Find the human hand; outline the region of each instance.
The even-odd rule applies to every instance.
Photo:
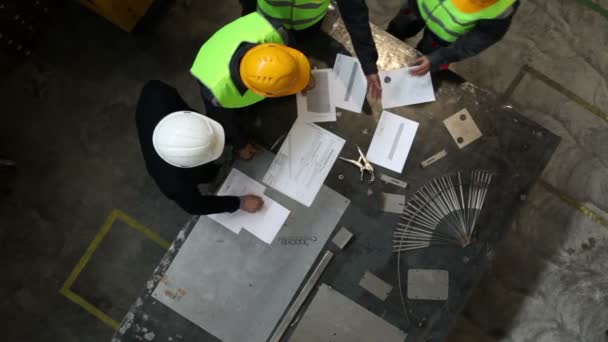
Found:
[[[429,72],[431,68],[431,64],[430,60],[427,56],[423,56],[415,60],[415,63],[416,67],[411,70],[409,74],[416,76],[422,76]]]
[[[248,144],[241,148],[242,149],[236,151],[237,154],[240,159],[245,160],[249,160],[253,158],[254,156],[258,151],[257,147],[256,149],[252,144]]]
[[[371,74],[366,76],[367,80],[367,93],[370,94],[373,99],[377,100],[381,98],[382,94],[382,89],[380,80],[378,75],[377,73],[375,74]]]
[[[305,95],[306,95],[307,92],[315,88],[316,84],[316,82],[313,75],[311,73],[308,85],[302,90],[302,94]]]
[[[263,207],[264,203],[264,202],[261,197],[254,195],[246,195],[242,197],[241,198],[241,209],[245,211],[250,213],[254,213],[258,211]]]

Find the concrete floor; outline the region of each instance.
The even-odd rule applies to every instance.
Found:
[[[221,2],[210,8],[199,2],[180,0],[150,34],[128,36],[78,5],[70,3],[61,8],[35,56],[0,79],[4,118],[0,140],[0,154],[8,154],[19,163],[15,194],[0,201],[0,264],[4,272],[1,288],[0,311],[4,341],[110,341],[113,330],[59,293],[61,286],[115,207],[170,241],[189,217],[161,195],[145,171],[135,132],[133,112],[140,86],[148,79],[159,78],[177,86],[191,106],[202,108],[195,84],[187,71],[198,46],[215,30],[239,15],[237,0]],[[453,65],[453,69],[473,82],[505,95],[524,113],[564,138],[542,179],[557,189],[538,184],[527,197],[527,206],[516,215],[512,232],[494,253],[494,262],[454,329],[450,341],[605,341],[608,328],[608,187],[608,16],[588,6],[588,1],[551,1],[527,0],[523,4],[506,39],[479,57]],[[121,221],[116,222],[71,289],[119,321],[162,253],[162,248]],[[374,21],[382,25],[392,16],[399,1],[370,0]],[[513,83],[524,64],[529,66],[519,82]],[[606,0],[594,1],[608,9]]]

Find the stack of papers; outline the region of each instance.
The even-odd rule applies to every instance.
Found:
[[[387,71],[380,71],[379,74],[382,84],[382,102],[383,108],[391,108],[415,104],[435,101],[435,97],[430,72],[422,76],[414,76],[410,74],[411,67]]]
[[[264,194],[266,187],[246,175],[237,169],[232,169],[230,173],[217,193],[218,196],[241,196],[250,194],[259,196],[264,200],[264,205],[262,209],[255,213],[249,213],[239,209],[233,213],[227,213],[208,215],[208,217],[216,221],[236,234],[240,233],[241,229],[245,229],[267,244],[271,244],[274,239],[289,215],[290,211],[279,204]]]
[[[345,140],[326,130],[312,123],[296,120],[265,176],[263,181],[277,190],[297,201],[309,207],[312,203],[336,160],[344,144]]]

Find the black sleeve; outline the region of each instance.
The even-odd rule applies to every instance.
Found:
[[[374,74],[378,73],[377,64],[378,55],[371,31],[369,20],[369,12],[365,0],[338,0],[337,3],[346,28],[349,33],[356,54],[361,64],[363,70],[366,75]]]
[[[193,187],[184,191],[180,191],[178,194],[168,195],[173,200],[184,210],[190,214],[195,215],[206,215],[227,212],[233,212],[239,209],[240,205],[240,198],[235,196],[225,196],[203,195],[199,192],[197,188]]]
[[[433,70],[437,70],[442,65],[460,61],[478,54],[491,46],[503,38],[510,26],[511,22],[519,3],[515,3],[509,10],[509,15],[504,18],[489,20],[483,20],[479,22],[473,30],[462,36],[449,46],[440,48],[428,54]]]
[[[257,0],[238,0],[241,4],[242,8],[242,16],[255,12],[257,8]]]
[[[206,108],[207,116],[220,123],[225,132],[226,142],[232,146],[236,151],[242,148],[250,141],[247,131],[241,128],[240,122],[242,121],[241,115],[248,115],[244,110],[224,108],[216,106],[206,98],[203,97],[205,106]]]

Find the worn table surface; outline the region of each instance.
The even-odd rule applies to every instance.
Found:
[[[376,175],[385,174],[405,181],[410,185],[406,190],[378,180],[371,185],[359,182],[359,170],[345,163],[336,162],[325,184],[350,199],[351,203],[338,226],[346,226],[355,236],[342,252],[330,242],[324,247],[337,253],[319,282],[325,283],[407,333],[409,341],[442,341],[448,333],[451,323],[463,308],[487,264],[492,259],[494,246],[507,232],[515,212],[545,166],[560,141],[558,137],[518,113],[515,109],[502,103],[496,95],[479,88],[450,72],[442,72],[432,76],[437,102],[389,110],[421,123],[402,174],[376,166]],[[447,301],[405,300],[407,316],[400,300],[397,272],[397,254],[392,252],[392,234],[400,216],[381,211],[381,192],[405,194],[407,198],[432,178],[459,171],[468,171],[474,169],[490,170],[495,173],[478,225],[478,242],[465,248],[433,247],[399,254],[404,284],[408,268],[444,269],[449,271],[449,297]],[[146,285],[143,292],[126,316],[114,337],[116,341],[141,341],[146,331],[154,331],[154,340],[217,341],[214,337],[152,298],[151,294],[197,220],[195,216],[182,230]],[[335,123],[319,124],[348,140],[340,156],[355,157],[357,144],[365,151],[369,145],[382,109],[379,102],[365,103],[363,115],[343,111]],[[346,53],[352,52],[348,36],[341,22],[332,12],[324,24],[324,31],[298,43],[319,68],[332,67],[337,52]],[[295,97],[262,102],[258,107],[262,124],[257,133],[258,140],[267,147],[288,131],[296,115]],[[380,57],[378,64],[382,71],[406,66],[418,55],[416,51],[382,31],[374,28],[374,36]],[[483,133],[483,137],[460,151],[441,121],[466,107]],[[394,287],[384,302],[357,285],[367,269]],[[420,162],[443,149],[448,152],[446,157],[425,169],[420,168]],[[303,313],[311,299],[312,294],[301,309]]]

